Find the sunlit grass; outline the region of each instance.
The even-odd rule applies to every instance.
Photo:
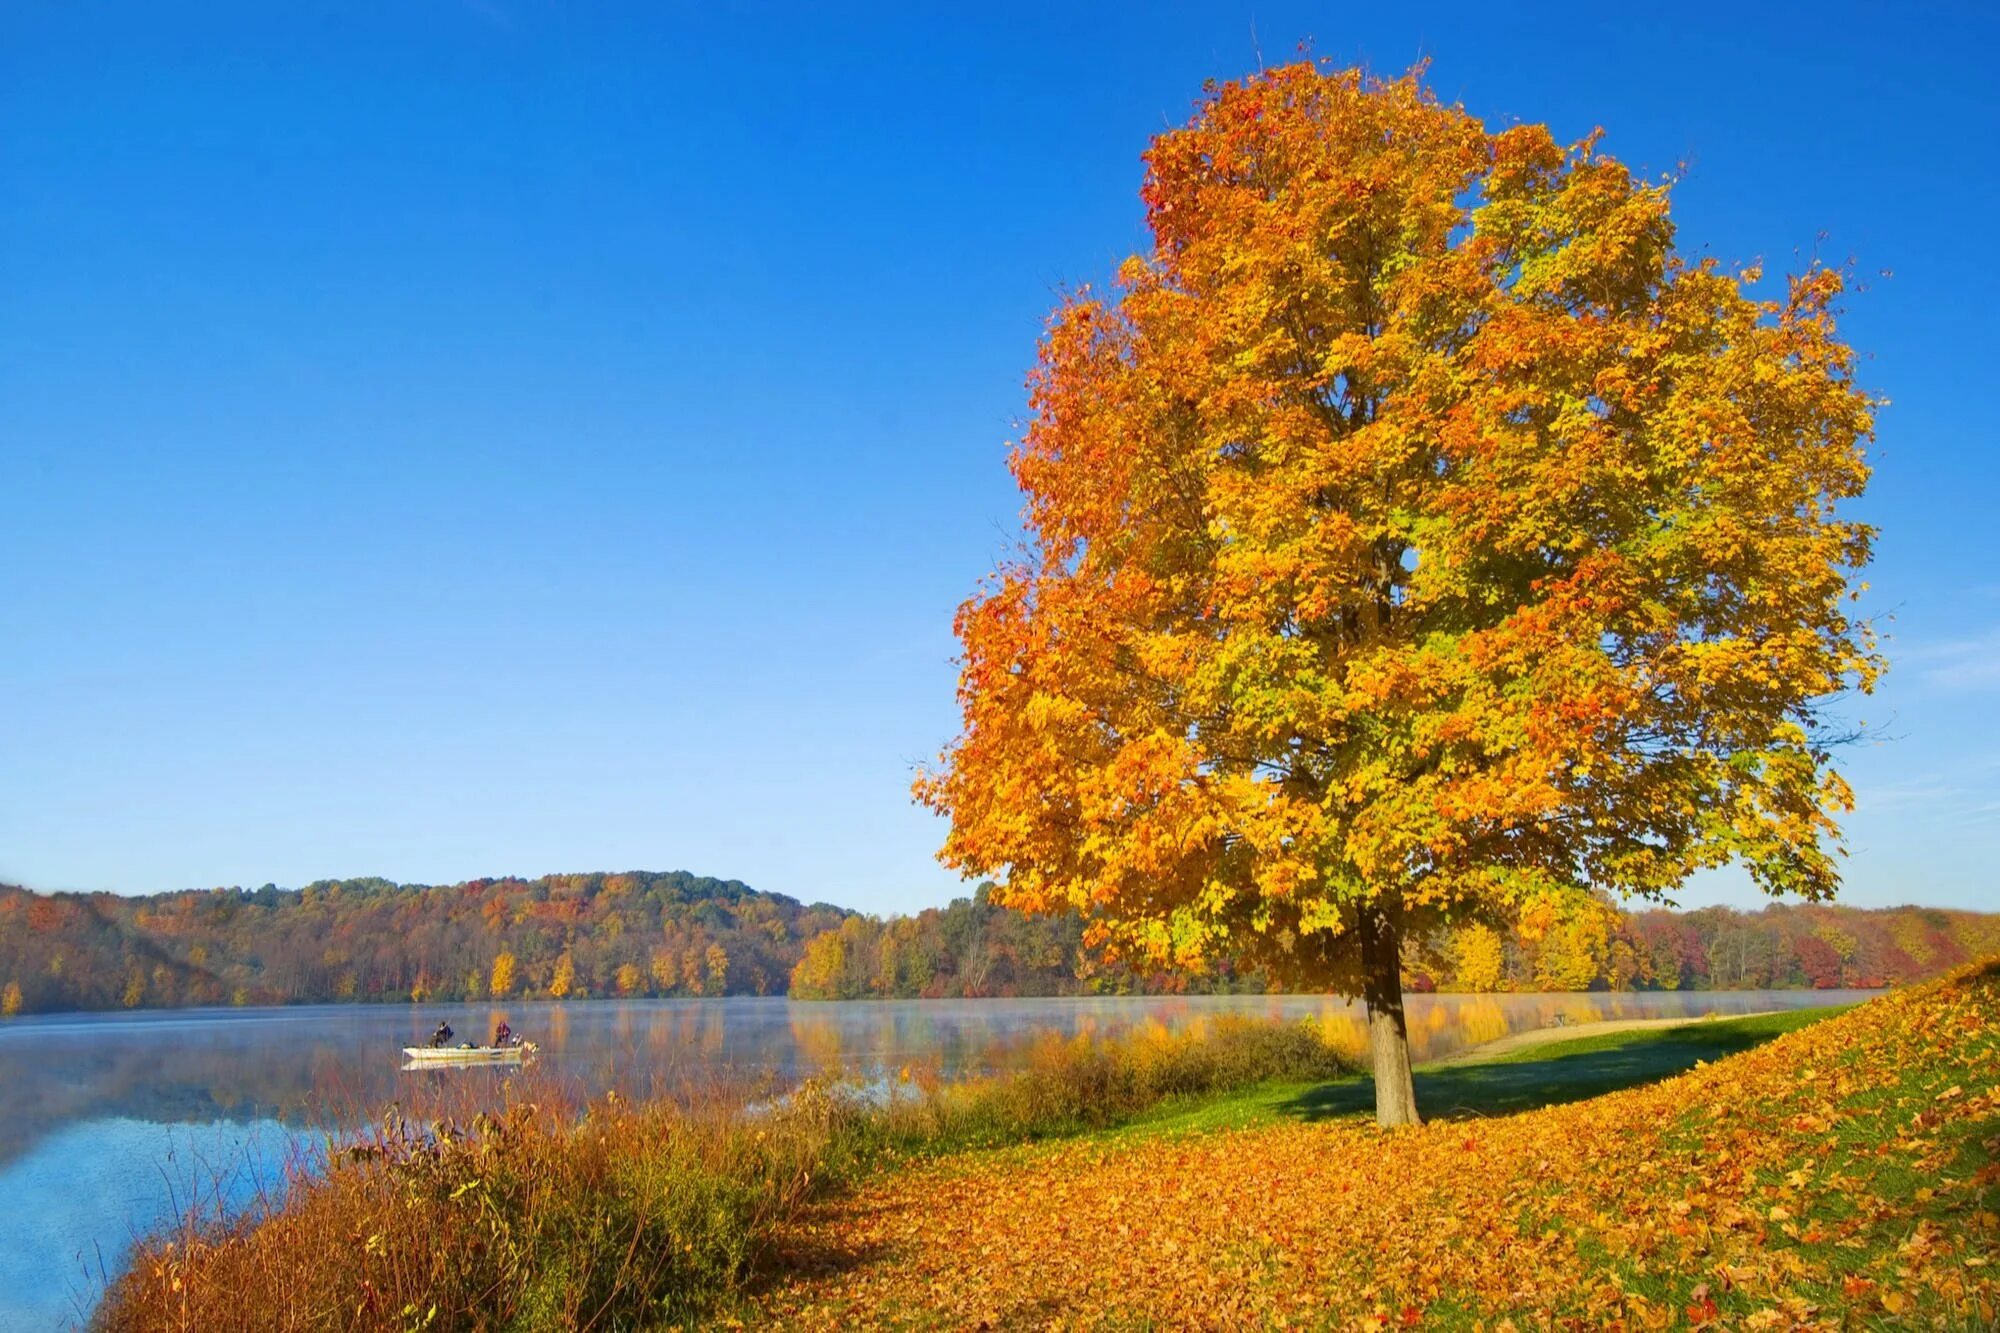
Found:
[[[1729,1019],[1697,1019],[1669,1026],[1608,1032],[1547,1042],[1458,1062],[1419,1066],[1415,1075],[1420,1108],[1429,1116],[1503,1114],[1650,1082],[1751,1047],[1845,1011],[1847,1005]],[[1338,1080],[1270,1082],[1224,1094],[1169,1101],[1103,1133],[1108,1138],[1246,1128],[1286,1119],[1373,1114],[1373,1084],[1367,1074],[1357,1072]]]
[[[1675,1065],[1682,1053],[1693,1053],[1699,1059],[1712,1059],[1758,1045],[1775,1037],[1850,1010],[1853,1006],[1841,1005],[1729,1018],[1694,1019],[1671,1025],[1592,1034],[1521,1047],[1484,1058],[1483,1063],[1541,1062],[1606,1050],[1655,1051],[1675,1072],[1692,1064]]]

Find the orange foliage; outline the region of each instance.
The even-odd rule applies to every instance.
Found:
[[[1863,490],[1873,408],[1833,323],[1843,275],[1814,264],[1771,301],[1749,294],[1760,275],[1677,254],[1666,185],[1643,182],[1588,140],[1563,148],[1542,125],[1489,129],[1409,76],[1388,82],[1301,62],[1214,90],[1189,124],[1153,142],[1143,191],[1153,248],[1124,265],[1113,295],[1077,294],[1052,316],[1031,381],[1032,420],[1011,461],[1026,500],[1027,551],[960,610],[962,733],[916,792],[952,821],[942,859],[969,874],[1007,874],[994,898],[1025,910],[1074,910],[1116,951],[1189,970],[1233,954],[1285,981],[1378,989],[1370,1005],[1392,1011],[1397,937],[1548,907],[1565,917],[1593,888],[1659,895],[1699,869],[1739,859],[1767,890],[1828,895],[1846,786],[1828,766],[1817,704],[1876,677],[1872,638],[1844,610],[1872,534],[1836,511]]]

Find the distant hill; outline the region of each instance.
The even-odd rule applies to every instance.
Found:
[[[1091,954],[1075,917],[1029,917],[991,903],[985,891],[911,916],[877,918],[681,871],[478,879],[447,886],[401,885],[378,879],[322,881],[297,890],[235,888],[128,897],[112,894],[45,894],[0,885],[0,1012],[233,1004],[789,993],[800,999],[895,998],[1262,991],[1263,977],[1224,965],[1204,975],[1147,974]],[[2000,915],[1910,907],[1871,910],[1822,903],[1684,912],[1603,910],[1529,931],[1464,930],[1412,943],[1404,965],[1413,990],[1726,989],[1897,985],[1938,973],[1969,959],[2000,952]]]
[[[806,941],[840,924],[851,913],[684,872],[634,872],[472,880],[448,886],[400,885],[382,879],[324,880],[297,890],[232,888],[129,897],[106,893],[48,894],[0,886],[0,1010],[39,1011],[192,1005],[483,999],[494,996],[712,995],[782,993]]]

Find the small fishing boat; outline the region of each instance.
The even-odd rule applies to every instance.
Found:
[[[504,1046],[475,1046],[468,1044],[453,1046],[422,1046],[401,1048],[406,1059],[405,1069],[425,1067],[518,1064],[533,1056],[537,1049],[533,1042],[522,1041]]]

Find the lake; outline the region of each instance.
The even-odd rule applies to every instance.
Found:
[[[1360,1007],[1324,996],[1242,996],[810,1003],[773,999],[587,1001],[414,1007],[357,1005],[30,1016],[0,1022],[0,1313],[0,1330],[41,1329],[80,1323],[137,1238],[167,1223],[190,1204],[239,1210],[282,1189],[285,1164],[332,1132],[371,1122],[391,1103],[420,1107],[442,1096],[469,1103],[499,1099],[511,1075],[498,1069],[402,1071],[400,1046],[421,1044],[441,1016],[465,1039],[482,1041],[502,1018],[541,1047],[531,1077],[582,1091],[674,1092],[768,1081],[778,1087],[819,1072],[880,1079],[912,1064],[933,1065],[948,1077],[1005,1068],[1036,1033],[1112,1033],[1141,1023],[1183,1028],[1224,1013],[1315,1020],[1336,1040],[1360,1052],[1364,1035]],[[1411,996],[1409,1025],[1417,1060],[1435,1059],[1514,1031],[1599,1020],[1741,1013],[1851,1002],[1871,991],[1762,991]]]

